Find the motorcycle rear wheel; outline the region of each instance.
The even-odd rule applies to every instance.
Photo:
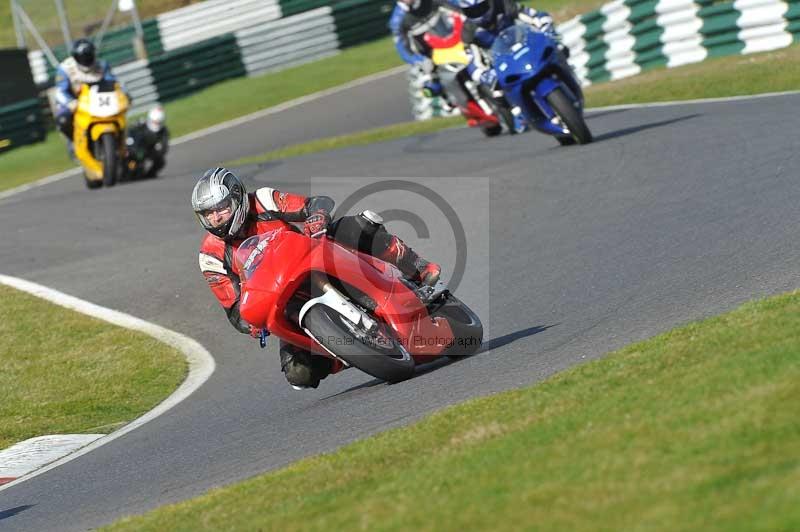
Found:
[[[317,339],[321,339],[324,346],[350,365],[374,377],[393,383],[409,379],[413,375],[415,366],[414,360],[408,352],[396,339],[385,334],[385,326],[377,333],[368,331],[361,326],[355,324],[337,312],[323,305],[317,305],[309,310],[304,317],[304,325]]]
[[[103,163],[103,183],[107,188],[115,185],[117,181],[117,169],[118,165],[116,139],[111,133],[105,133],[100,136],[100,142],[102,147]]]
[[[586,124],[581,112],[574,106],[572,102],[566,95],[561,88],[557,88],[545,97],[554,111],[566,126],[577,143],[582,144],[586,144],[592,142],[592,135]]]

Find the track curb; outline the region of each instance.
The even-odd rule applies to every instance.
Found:
[[[115,440],[163,414],[187,398],[203,384],[214,372],[216,364],[212,355],[198,342],[184,335],[127,314],[97,305],[29,281],[0,274],[0,284],[20,290],[58,305],[107,322],[119,326],[144,333],[182,352],[188,362],[188,374],[179,387],[169,396],[154,408],[118,430],[102,437],[87,445],[43,466],[35,471],[0,486],[0,492],[61,465]]]

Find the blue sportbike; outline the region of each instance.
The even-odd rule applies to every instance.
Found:
[[[583,95],[580,84],[554,39],[547,34],[535,30],[529,26],[518,24],[505,29],[495,39],[491,49],[491,54],[499,85],[511,107],[518,107],[529,124],[543,133],[555,136],[562,145],[577,143],[584,144],[592,142],[592,135],[585,122],[583,114]]]

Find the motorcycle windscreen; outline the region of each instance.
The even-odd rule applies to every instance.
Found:
[[[507,28],[500,33],[495,39],[491,48],[491,54],[496,59],[500,56],[514,55],[525,46],[527,39],[528,29],[520,25],[515,25]]]
[[[240,278],[243,283],[249,281],[255,274],[267,255],[266,251],[269,249],[270,245],[277,244],[275,241],[281,230],[275,230],[250,237],[243,241],[234,254],[234,261],[235,267],[239,274]]]

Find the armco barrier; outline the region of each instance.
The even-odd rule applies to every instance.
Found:
[[[209,0],[157,16],[158,24],[164,49],[168,51],[243,29],[260,25],[282,18],[280,6],[276,0]]]
[[[40,102],[37,98],[33,98],[0,108],[0,153],[20,146],[44,140],[46,133],[43,120]]]
[[[310,61],[337,53],[339,48],[334,18],[330,6],[317,9],[274,21],[262,26],[246,30],[237,31],[235,35],[247,73],[251,76],[296,64]]]
[[[732,2],[715,2],[711,0],[614,0],[596,11],[579,16],[558,27],[572,53],[570,61],[577,74],[587,83],[627,77],[657,66],[671,67],[701,61],[709,57],[743,54],[778,49],[789,45],[800,37],[800,0],[736,0]]]
[[[347,47],[376,39],[389,34],[388,21],[394,4],[394,0],[346,0],[334,4],[333,13],[337,29],[337,34],[341,47]]]
[[[243,76],[246,72],[235,37],[231,34],[213,38],[197,44],[166,53],[148,63],[161,101],[168,101],[194,92],[223,80]]]
[[[132,100],[132,105],[128,112],[130,116],[143,113],[153,105],[159,102],[160,97],[148,62],[143,60],[127,64],[115,69],[115,73],[118,78],[124,85]]]

